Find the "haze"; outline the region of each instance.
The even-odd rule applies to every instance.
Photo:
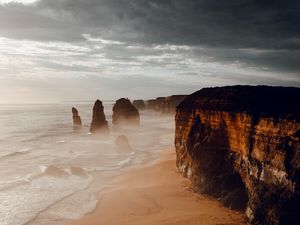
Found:
[[[197,0],[76,0],[20,0],[16,1],[0,0],[0,103],[37,103],[100,99],[115,99],[120,97],[139,98],[149,98],[174,94],[188,94],[202,87],[241,84],[261,84],[291,86],[300,86],[300,20],[299,16],[300,4],[298,0],[282,1],[241,0],[237,1]]]

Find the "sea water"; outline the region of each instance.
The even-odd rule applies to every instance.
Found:
[[[95,208],[102,190],[113,188],[113,178],[124,172],[128,168],[149,164],[157,160],[161,151],[172,146],[174,130],[174,118],[170,116],[161,116],[150,111],[140,111],[141,123],[139,128],[126,128],[118,129],[111,124],[113,101],[104,102],[105,112],[110,128],[110,135],[103,137],[90,135],[89,128],[92,116],[93,103],[38,105],[0,105],[0,225],[7,225],[61,225],[65,224],[70,220],[76,219],[91,211]],[[71,109],[73,105],[79,110],[83,125],[81,129],[73,130]],[[126,135],[133,150],[124,151],[117,148],[114,141],[120,135]]]

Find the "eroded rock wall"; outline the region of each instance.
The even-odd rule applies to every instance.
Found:
[[[173,96],[163,97],[158,97],[158,98],[146,101],[146,109],[151,110],[155,110],[153,111],[159,112],[163,114],[175,114],[176,110],[176,108],[180,102],[182,102],[186,95],[171,95]]]
[[[185,176],[189,177],[200,191],[217,197],[226,205],[230,207],[243,210],[253,224],[299,224],[300,220],[298,214],[300,198],[300,142],[299,103],[293,99],[300,99],[300,89],[295,88],[234,86],[235,87],[212,88],[204,89],[189,96],[177,107],[175,143],[179,171]]]

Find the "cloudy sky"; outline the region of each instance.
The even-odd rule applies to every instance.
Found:
[[[177,94],[191,93],[203,87],[240,84],[260,84],[294,86],[300,86],[300,0],[226,0],[54,0],[0,0],[0,103],[29,102],[51,102],[100,99],[114,99],[119,97],[144,98]]]

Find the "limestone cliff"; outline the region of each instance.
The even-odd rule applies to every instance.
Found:
[[[176,112],[176,108],[179,103],[187,96],[185,95],[171,95],[173,96],[163,97],[158,97],[158,98],[146,101],[146,109],[151,110],[155,110],[153,111],[159,112],[163,114],[173,114]]]
[[[91,123],[90,132],[93,133],[99,132],[104,133],[108,133],[109,129],[108,125],[104,112],[104,108],[102,103],[98,98],[95,103],[93,107],[93,118]]]
[[[254,224],[300,224],[299,214],[300,205],[300,88],[294,88],[255,86],[233,86],[231,87],[209,88],[203,89],[189,96],[177,107],[176,118],[176,127],[175,142],[177,158],[177,165],[181,173],[191,179],[200,192],[213,195],[221,200],[224,204],[233,208],[244,210],[250,221]]]

